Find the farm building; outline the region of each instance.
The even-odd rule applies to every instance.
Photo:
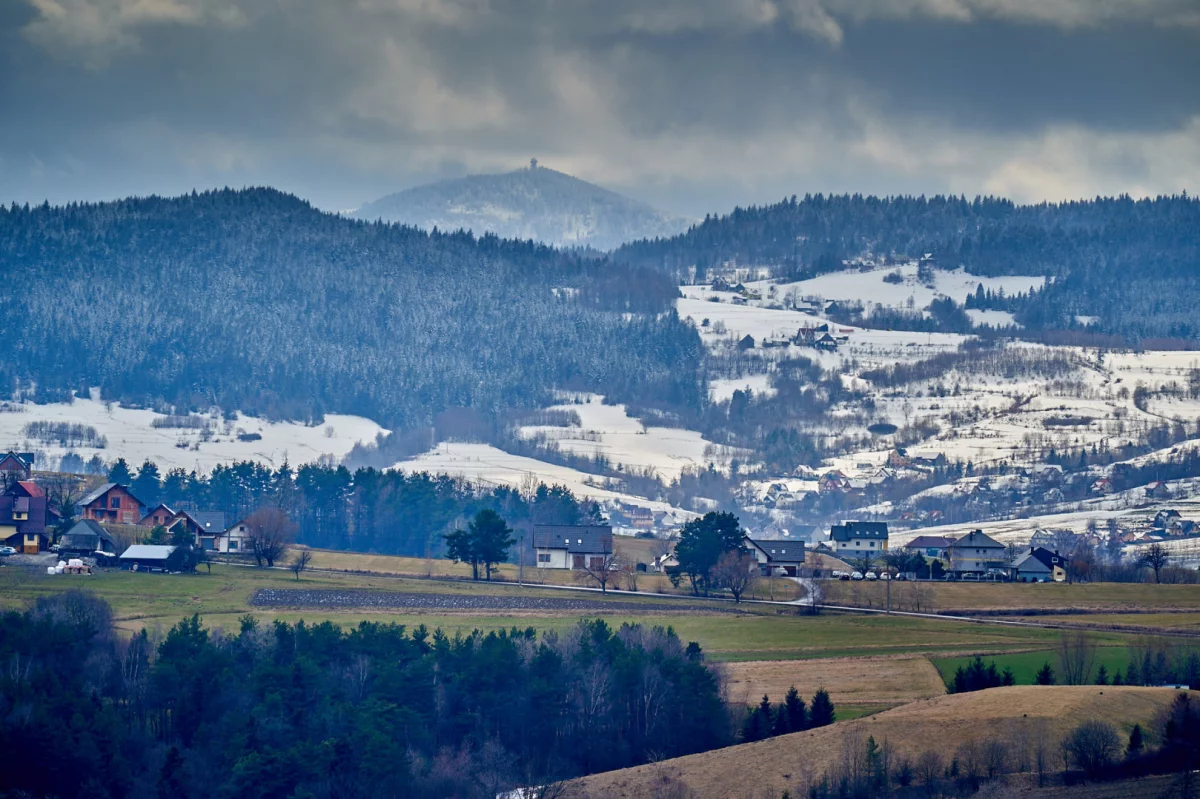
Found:
[[[164,571],[168,569],[168,560],[177,547],[166,545],[154,545],[138,544],[130,547],[120,556],[119,560],[122,568],[135,570]]]
[[[76,523],[59,541],[60,555],[68,554],[77,555],[90,555],[98,551],[113,553],[118,552],[118,544],[110,533],[95,520],[85,519]]]

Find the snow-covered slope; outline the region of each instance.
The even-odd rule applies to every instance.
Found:
[[[85,462],[98,453],[106,462],[122,457],[134,466],[149,458],[163,470],[177,467],[204,472],[217,464],[250,459],[278,467],[286,458],[293,466],[313,462],[325,456],[339,462],[357,442],[372,442],[377,434],[386,431],[373,421],[361,417],[329,414],[322,425],[310,426],[294,422],[275,423],[241,415],[228,422],[218,415],[202,417],[210,429],[206,434],[201,427],[190,429],[152,426],[156,419],[161,426],[165,417],[150,410],[124,408],[94,399],[76,399],[73,403],[37,404],[28,403],[6,404],[7,412],[0,412],[0,451],[14,450],[38,453],[38,469],[54,469],[67,451],[77,453]],[[64,446],[57,442],[40,441],[26,434],[25,429],[32,422],[64,422],[92,427],[107,440],[105,447],[83,446]]]
[[[587,246],[605,251],[632,240],[673,235],[687,229],[688,221],[669,216],[645,204],[557,171],[532,165],[528,168],[502,174],[476,175],[415,187],[366,204],[352,214],[355,218],[405,223],[426,229],[456,230],[467,229],[478,235],[493,233],[503,238],[530,239],[558,246]]]

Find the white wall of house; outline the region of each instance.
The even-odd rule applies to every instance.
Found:
[[[836,545],[835,552],[852,557],[861,557],[865,554],[887,552],[887,542],[875,539],[864,539],[856,538],[849,541],[842,541],[830,542]]]
[[[535,548],[537,568],[562,569],[566,569],[570,568],[570,562],[566,549]]]

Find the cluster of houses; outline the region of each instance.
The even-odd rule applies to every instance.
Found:
[[[173,549],[168,546],[135,545],[122,552],[118,539],[143,538],[134,527],[147,531],[160,526],[166,530],[168,538],[177,540],[181,534],[188,536],[195,546],[208,552],[235,553],[249,551],[251,530],[245,520],[227,526],[224,512],[215,511],[174,510],[162,502],[150,508],[133,494],[127,485],[105,483],[93,489],[80,499],[75,507],[76,523],[60,536],[56,550],[60,556],[120,556],[121,562],[136,563],[143,556],[150,561],[165,560]],[[61,524],[61,516],[51,507],[43,487],[31,479],[32,459],[10,453],[0,459],[0,477],[5,481],[0,496],[0,542],[19,553],[34,555],[52,550],[52,529]]]

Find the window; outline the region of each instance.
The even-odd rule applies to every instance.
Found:
[[[113,496],[110,500],[110,507],[114,509],[120,508],[120,500],[119,496]]]
[[[874,540],[870,542],[870,547],[873,548],[874,548],[875,544]]]
[[[538,563],[549,563],[551,559],[550,554],[546,553],[538,553]]]
[[[228,551],[238,551],[238,541],[234,540],[230,540],[228,544]]]

